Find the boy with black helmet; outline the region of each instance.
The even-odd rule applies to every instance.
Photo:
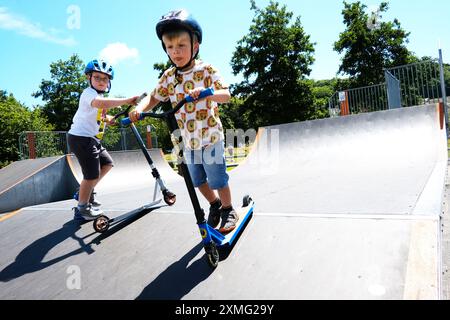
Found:
[[[219,116],[218,103],[227,103],[230,98],[230,92],[216,68],[200,60],[196,59],[202,39],[202,30],[198,22],[186,10],[176,10],[164,15],[156,25],[156,34],[161,41],[163,47],[174,67],[168,69],[164,73],[146,105],[140,105],[129,114],[131,121],[138,121],[140,113],[150,110],[162,101],[170,101],[174,106],[187,95],[197,99],[201,91],[210,87],[214,88],[214,95],[194,102],[185,104],[175,116],[182,135],[185,150],[184,154],[194,186],[198,188],[210,204],[208,224],[215,228],[221,221],[219,232],[228,233],[234,229],[239,218],[232,206],[231,193],[228,183],[229,177],[226,171],[223,128]]]
[[[78,199],[78,206],[74,208],[75,212],[74,217],[75,220],[92,220],[102,214],[101,210],[92,208],[95,206],[100,206],[100,203],[94,199],[94,194],[93,189],[98,183],[110,170],[113,166],[112,159],[106,150],[101,144],[105,128],[108,123],[112,124],[113,117],[106,114],[108,109],[120,106],[124,104],[129,104],[136,105],[137,96],[125,99],[105,98],[102,94],[109,93],[111,86],[111,81],[114,77],[114,72],[113,67],[104,61],[95,59],[91,61],[86,65],[85,74],[90,86],[83,91],[80,97],[78,109],[74,116],[72,125],[68,133],[68,143],[71,150],[77,158],[82,170],[83,178],[76,196]]]

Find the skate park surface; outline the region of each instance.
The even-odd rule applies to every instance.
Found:
[[[256,203],[255,212],[232,250],[223,254],[215,271],[208,266],[184,181],[165,162],[159,150],[152,150],[151,155],[169,189],[178,195],[175,206],[160,208],[101,234],[95,233],[90,222],[82,225],[72,221],[74,200],[47,203],[23,208],[0,221],[0,239],[2,246],[0,257],[0,299],[211,299],[228,300],[295,299],[442,299],[442,256],[440,224],[447,171],[447,141],[438,106],[429,105],[275,126],[260,129],[252,151],[245,162],[229,173],[234,206],[240,206],[242,197],[249,193]],[[110,218],[152,201],[155,184],[141,151],[113,154],[115,167],[96,189],[102,208]],[[75,159],[68,155],[68,161],[75,175],[80,179],[80,170]],[[210,206],[199,196],[202,205],[206,212]]]

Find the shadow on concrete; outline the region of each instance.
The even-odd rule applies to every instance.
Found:
[[[160,300],[164,299],[169,300],[180,300],[200,283],[209,277],[214,271],[208,264],[204,255],[199,259],[193,262],[189,265],[192,259],[196,257],[201,250],[203,250],[203,243],[199,243],[179,260],[172,264],[144,289],[136,299],[137,300],[151,299]]]
[[[142,218],[153,211],[161,207],[156,207],[154,208],[146,209],[135,213],[130,216],[129,213],[125,213],[117,217],[113,218],[114,222],[111,225],[108,230],[102,233],[91,241],[91,243],[98,245],[102,242],[101,241],[111,236],[129,225],[134,222]],[[87,235],[89,236],[93,234]],[[92,233],[95,234],[96,232]]]
[[[15,261],[0,271],[0,281],[5,282],[18,278],[26,274],[35,272],[41,270],[75,255],[85,252],[89,254],[93,253],[94,251],[89,244],[85,244],[82,238],[75,236],[76,232],[82,228],[79,222],[71,220],[63,225],[61,228],[35,241],[21,251],[16,257]],[[80,248],[48,261],[43,262],[43,260],[50,250],[67,239],[72,238],[79,242]]]

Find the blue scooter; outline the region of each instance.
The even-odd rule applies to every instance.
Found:
[[[212,268],[216,268],[220,259],[218,247],[225,248],[230,248],[252,215],[254,208],[254,202],[249,195],[244,196],[242,206],[238,211],[240,218],[234,230],[225,235],[221,233],[207,224],[204,211],[200,204],[190,175],[185,161],[181,161],[179,168],[184,179],[194,210],[195,215],[202,239],[207,258],[208,263]],[[179,129],[175,115],[185,104],[196,101],[191,96],[187,96],[177,104],[172,110],[162,113],[156,113],[152,112],[146,113],[141,113],[140,120],[149,117],[163,119],[166,121],[169,128],[172,133]],[[201,92],[197,100],[205,98],[214,94],[214,91],[211,87]],[[125,117],[122,121],[123,125],[131,124],[131,120]],[[180,152],[180,159],[184,158],[182,149]],[[181,142],[181,136],[178,141]]]

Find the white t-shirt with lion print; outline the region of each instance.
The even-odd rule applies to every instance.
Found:
[[[206,147],[224,139],[224,131],[219,116],[218,103],[205,99],[190,103],[186,103],[175,115],[185,147],[192,150],[197,150]],[[169,100],[174,108],[180,100],[185,98],[190,90],[201,87],[207,88],[211,87],[216,90],[228,88],[217,69],[210,65],[200,60],[196,60],[193,68],[185,72],[178,71],[177,75],[175,66],[165,71],[152,95],[158,100],[165,102]]]

